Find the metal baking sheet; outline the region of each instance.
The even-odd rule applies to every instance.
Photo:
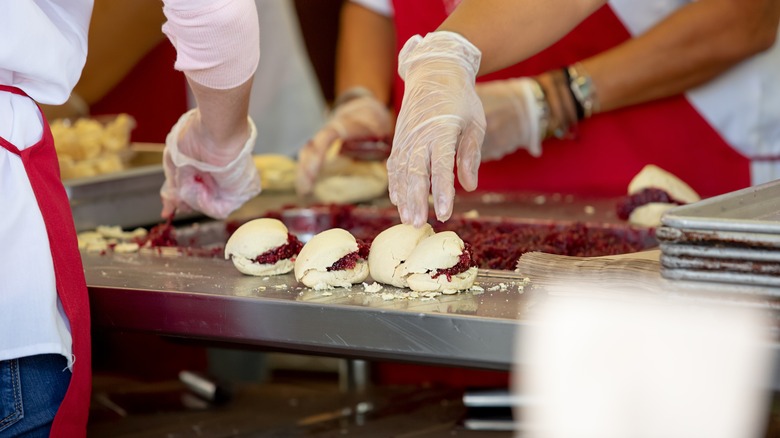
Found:
[[[656,229],[656,237],[658,241],[663,243],[667,242],[677,244],[710,245],[729,246],[733,247],[738,246],[772,249],[776,248],[780,249],[780,235],[761,233],[710,230],[682,229],[663,226]]]
[[[780,263],[774,262],[766,262],[736,259],[726,259],[679,256],[661,255],[660,260],[663,267],[674,269],[715,270],[734,272],[752,273],[756,274],[780,276]]]
[[[757,233],[780,234],[780,179],[771,182],[706,199],[698,202],[673,208],[666,212],[662,218],[662,225],[684,229],[695,229]]]
[[[767,289],[767,294],[773,297],[780,297],[780,276],[743,273],[722,271],[684,269],[670,269],[661,267],[661,275],[665,278],[675,280],[686,280],[736,284],[745,285],[767,286],[778,289]]]
[[[661,243],[660,248],[663,255],[676,256],[683,256],[724,259],[743,260],[748,260],[768,262],[780,262],[780,250],[773,250],[733,247],[724,247]]]

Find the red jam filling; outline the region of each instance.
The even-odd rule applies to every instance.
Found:
[[[362,259],[363,260],[367,259],[369,253],[370,247],[361,240],[357,240],[358,246],[358,250],[348,254],[338,260],[332,265],[325,269],[329,272],[333,271],[353,269],[357,264],[358,260]]]
[[[657,188],[646,188],[639,192],[622,198],[617,205],[617,216],[622,220],[628,220],[630,215],[636,208],[651,203],[668,203],[680,205],[685,203],[675,199],[664,190]]]
[[[476,265],[476,264],[472,256],[472,251],[470,245],[464,241],[464,249],[459,257],[459,261],[452,267],[445,269],[439,269],[430,277],[434,279],[442,275],[446,275],[448,281],[452,282],[452,276],[459,274],[466,271]]]
[[[287,243],[277,248],[265,252],[256,257],[253,261],[260,264],[273,264],[278,262],[279,260],[290,259],[296,256],[300,251],[303,245],[296,236],[289,233]]]
[[[159,224],[151,228],[144,242],[139,242],[139,245],[144,246],[148,246],[153,248],[158,247],[175,247],[179,245],[174,235],[174,228],[172,225],[173,214],[166,221],[165,223]]]

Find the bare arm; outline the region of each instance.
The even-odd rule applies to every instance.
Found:
[[[464,0],[438,29],[459,33],[482,51],[482,58],[479,74],[485,74],[508,66],[533,55],[557,41],[603,4],[607,0]]]
[[[226,90],[209,88],[189,79],[187,79],[197,103],[200,121],[202,123],[193,125],[194,129],[201,129],[195,135],[199,138],[205,148],[195,153],[209,154],[208,158],[200,155],[192,158],[201,159],[216,165],[225,165],[231,161],[247,139],[249,135],[248,115],[249,99],[253,78],[235,88]]]
[[[358,86],[364,87],[371,91],[380,102],[389,103],[395,68],[395,33],[392,18],[383,16],[347,0],[343,6],[342,11],[337,52],[336,75],[336,97],[351,88]]]
[[[773,0],[701,0],[684,6],[644,34],[612,49],[584,61],[582,66],[591,76],[598,94],[601,112],[675,95],[711,80],[736,64],[772,46],[776,38],[780,16],[780,2]]]

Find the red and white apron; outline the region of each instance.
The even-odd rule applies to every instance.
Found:
[[[37,144],[21,150],[0,136],[0,146],[20,157],[40,209],[46,229],[51,250],[58,295],[70,324],[72,339],[72,353],[76,359],[73,364],[71,381],[64,400],[55,417],[50,436],[70,438],[85,436],[91,392],[91,356],[89,299],[69,201],[61,181],[59,167],[51,131],[43,114],[43,135]],[[0,85],[0,91],[26,96],[24,92],[16,88]]]
[[[615,196],[625,194],[629,181],[645,164],[655,164],[680,177],[704,197],[708,197],[746,187],[751,184],[749,160],[730,146],[697,111],[683,95],[597,115],[578,126],[575,140],[550,139],[544,142],[542,157],[535,159],[522,150],[500,160],[481,163],[478,190],[504,191],[523,190],[553,191],[576,194]],[[478,79],[486,80],[535,75],[570,64],[604,51],[628,40],[632,36],[608,5],[601,8],[556,44],[524,62]],[[434,31],[445,18],[453,0],[434,1],[394,0],[398,50],[412,35]],[[396,76],[394,95],[396,105],[400,104],[403,94],[403,82]]]

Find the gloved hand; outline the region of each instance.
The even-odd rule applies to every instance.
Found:
[[[390,112],[384,105],[371,95],[367,94],[348,101],[336,107],[328,121],[299,152],[296,180],[296,189],[299,194],[304,195],[310,193],[324,161],[328,149],[337,139],[344,140],[371,137],[380,138],[390,136],[393,129]]]
[[[482,161],[496,160],[511,153],[520,148],[525,149],[534,157],[539,157],[541,153],[541,142],[545,132],[544,96],[540,86],[531,78],[517,78],[506,80],[494,81],[476,84],[476,90],[484,107],[487,125],[485,137],[482,147]]]
[[[389,191],[391,201],[398,207],[402,222],[420,227],[428,220],[428,194],[431,187],[437,220],[444,221],[451,216],[455,192],[453,170],[457,151],[458,178],[465,190],[476,190],[480,155],[480,148],[485,132],[485,117],[482,105],[474,89],[474,83],[481,57],[480,51],[463,37],[453,32],[436,31],[423,38],[418,35],[409,39],[399,55],[399,73],[405,81],[405,92],[396,127],[391,156],[388,160]]]
[[[185,211],[197,210],[213,218],[224,219],[233,211],[260,192],[260,177],[252,159],[252,153],[257,134],[254,123],[249,119],[249,138],[244,143],[228,149],[206,146],[212,143],[200,133],[200,118],[196,108],[182,115],[167,137],[163,160],[164,171],[166,179],[161,189],[161,195],[163,204],[162,217],[167,218],[176,211]]]

